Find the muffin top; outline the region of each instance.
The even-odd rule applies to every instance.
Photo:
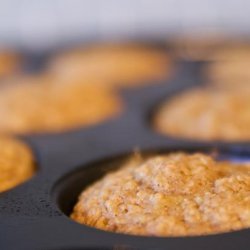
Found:
[[[208,66],[206,73],[211,82],[212,83],[219,86],[231,86],[229,87],[236,86],[234,87],[243,86],[250,86],[250,73],[248,68],[250,61],[250,44],[239,43],[241,44],[233,44],[220,48],[217,52],[213,54],[213,59]]]
[[[170,41],[175,53],[182,58],[194,60],[203,60],[207,61],[213,59],[218,50],[225,46],[228,42],[225,36],[217,32],[213,32],[208,30],[199,30],[199,32],[190,32],[174,35]]]
[[[70,217],[77,222],[105,230],[130,234],[150,236],[181,236],[211,234],[250,227],[250,164],[241,165],[228,162],[215,161],[212,157],[200,153],[190,154],[178,152],[169,154],[146,157],[136,157],[131,159],[117,170],[108,174],[82,192]]]
[[[9,51],[0,50],[0,78],[3,77],[7,76],[14,72],[17,68],[17,66],[20,60],[20,58],[16,53]]]
[[[72,81],[70,84],[55,84],[54,79],[48,76],[28,76],[21,79],[17,79],[15,84],[11,84],[1,89],[0,96],[0,132],[5,133],[16,133],[20,134],[27,133],[54,132],[60,132],[78,127],[92,125],[116,115],[120,112],[121,106],[121,100],[112,90],[100,84],[89,82],[85,84],[79,84]]]
[[[58,55],[50,64],[50,71],[60,78],[72,79],[89,79],[102,80],[106,84],[122,87],[136,86],[141,84],[145,84],[145,81],[158,80],[168,75],[170,66],[170,62],[169,58],[166,54],[155,49],[140,45],[132,44],[103,44],[80,49],[82,48],[69,51]]]
[[[155,127],[160,132],[167,135],[192,139],[209,140],[242,141],[250,140],[250,88],[240,88],[238,89],[195,89],[182,93],[163,103],[155,117]]]
[[[7,137],[0,136],[0,193],[14,187],[30,178],[34,174],[35,170],[35,165],[33,156],[31,151],[26,144],[15,139]]]

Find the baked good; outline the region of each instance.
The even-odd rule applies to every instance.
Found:
[[[121,109],[121,101],[117,95],[110,89],[100,84],[89,82],[85,84],[80,84],[71,82],[71,84],[55,84],[53,78],[44,75],[42,76],[25,77],[16,84],[10,84],[1,90],[0,95],[0,133],[13,133],[18,134],[52,132],[60,132],[72,129],[96,124],[117,115]]]
[[[190,60],[202,60],[207,61],[213,59],[215,53],[224,45],[226,41],[226,37],[218,32],[204,31],[184,33],[177,35],[173,36],[173,37],[170,41],[176,55],[182,58]]]
[[[241,88],[237,89],[211,89],[195,89],[182,93],[163,103],[156,113],[154,120],[155,128],[162,133],[170,136],[187,138],[191,139],[208,140],[241,141],[245,141],[250,140],[250,89]]]
[[[20,61],[20,56],[13,52],[8,51],[4,50],[0,50],[0,78],[5,77],[10,75],[16,71]]]
[[[2,136],[0,136],[0,193],[14,187],[23,182],[31,178],[34,173],[36,168],[35,163],[32,152],[26,144],[16,139],[11,138]]]
[[[185,236],[211,234],[237,230],[250,227],[250,164],[237,164],[217,161],[207,155],[200,153],[190,154],[178,152],[176,153],[137,158],[133,158],[114,172],[109,173],[100,180],[86,188],[80,195],[72,213],[71,218],[79,223],[105,230],[122,233],[150,236]]]
[[[240,43],[242,44],[232,44],[224,47],[219,50],[213,55],[213,59],[207,68],[206,73],[212,84],[220,86],[229,87],[227,86],[233,87],[233,86],[237,87],[242,86],[250,86],[250,73],[248,68],[250,61],[250,48],[249,44]]]
[[[50,72],[58,77],[62,79],[74,79],[81,80],[90,79],[100,80],[106,84],[121,87],[127,87],[148,84],[148,81],[164,79],[168,76],[170,68],[170,59],[166,54],[155,49],[140,45],[126,44],[106,44],[102,45],[97,45],[86,48],[70,50],[57,56],[50,64]]]

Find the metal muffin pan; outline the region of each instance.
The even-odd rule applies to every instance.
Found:
[[[250,158],[250,143],[237,143],[203,142],[178,139],[160,135],[151,126],[149,120],[151,114],[154,109],[161,101],[189,88],[202,84],[201,70],[204,65],[199,62],[182,61],[176,63],[176,70],[171,79],[143,87],[127,90],[122,90],[121,94],[124,100],[124,110],[120,115],[99,125],[58,134],[31,135],[21,136],[22,140],[26,141],[32,148],[37,159],[38,172],[31,180],[13,189],[0,194],[0,250],[73,250],[88,249],[93,250],[102,249],[106,250],[131,249],[202,250],[214,249],[223,250],[246,249],[250,242],[250,229],[214,235],[194,237],[148,237],[136,236],[107,232],[79,224],[71,220],[68,216],[79,193],[86,186],[112,168],[117,166],[123,157],[138,149],[143,153],[154,151],[167,152],[183,150],[189,152],[212,152],[216,150],[221,157],[230,159],[234,157],[245,160]]]

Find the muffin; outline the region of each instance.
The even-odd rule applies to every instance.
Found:
[[[90,82],[83,84],[74,83],[68,84],[54,84],[54,79],[47,76],[42,76],[28,77],[21,79],[18,84],[11,84],[1,90],[0,95],[0,133],[7,133],[24,134],[29,133],[60,132],[72,129],[96,124],[117,115],[121,109],[121,101],[117,95],[111,90],[101,84]]]
[[[185,59],[192,60],[206,60],[204,61],[210,60],[214,57],[213,56],[217,51],[219,49],[225,44],[226,37],[216,32],[207,31],[209,32],[203,31],[196,32],[192,32],[188,34],[180,34],[176,36],[173,37],[170,41],[175,53],[178,56]]]
[[[35,171],[35,164],[33,156],[31,151],[27,145],[22,142],[12,138],[0,136],[0,162],[1,160],[0,169],[0,192],[2,192],[12,188],[22,183],[32,177]]]
[[[182,93],[163,103],[156,113],[154,120],[154,124],[157,131],[170,136],[186,138],[190,139],[209,140],[236,141],[246,141],[250,140],[250,89],[238,89],[195,89]]]
[[[107,44],[105,45],[99,45],[86,48],[71,50],[58,55],[50,64],[50,71],[58,77],[65,79],[90,79],[101,80],[106,84],[119,87],[131,87],[145,84],[151,81],[165,79],[169,73],[170,67],[170,59],[166,54],[158,50],[141,45],[125,44]]]
[[[0,51],[0,78],[8,76],[15,72],[17,70],[20,60],[20,56],[19,56],[15,53],[9,51],[5,51],[4,50]]]
[[[151,236],[184,236],[212,234],[237,230],[250,227],[250,164],[241,165],[228,162],[220,162],[207,155],[199,153],[189,154],[179,152],[175,153],[137,158],[133,158],[114,172],[109,173],[100,180],[86,188],[81,194],[78,201],[73,210],[71,218],[79,223],[109,231],[129,234]]]
[[[239,85],[244,86],[250,86],[250,73],[248,68],[250,61],[250,44],[232,44],[224,47],[219,50],[213,55],[213,59],[209,65],[206,73],[211,81],[211,83],[221,86],[234,86],[238,87]]]

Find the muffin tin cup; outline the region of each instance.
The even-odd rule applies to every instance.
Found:
[[[118,165],[121,160],[135,151],[148,152],[170,152],[175,151],[198,152],[211,152],[215,151],[227,158],[236,157],[246,159],[250,154],[250,144],[246,143],[202,142],[164,136],[157,133],[150,124],[150,115],[154,109],[161,101],[189,88],[202,84],[201,74],[202,62],[177,62],[175,74],[168,80],[138,88],[120,91],[124,101],[124,109],[120,115],[101,124],[85,128],[81,128],[63,133],[19,136],[31,146],[37,158],[38,166],[38,172],[31,180],[13,189],[0,194],[0,249],[51,250],[108,249],[169,249],[173,250],[214,249],[226,250],[245,249],[250,242],[250,230],[246,229],[234,232],[195,237],[151,237],[137,236],[108,232],[78,224],[68,217],[79,194],[89,183],[99,178],[109,170]]]

